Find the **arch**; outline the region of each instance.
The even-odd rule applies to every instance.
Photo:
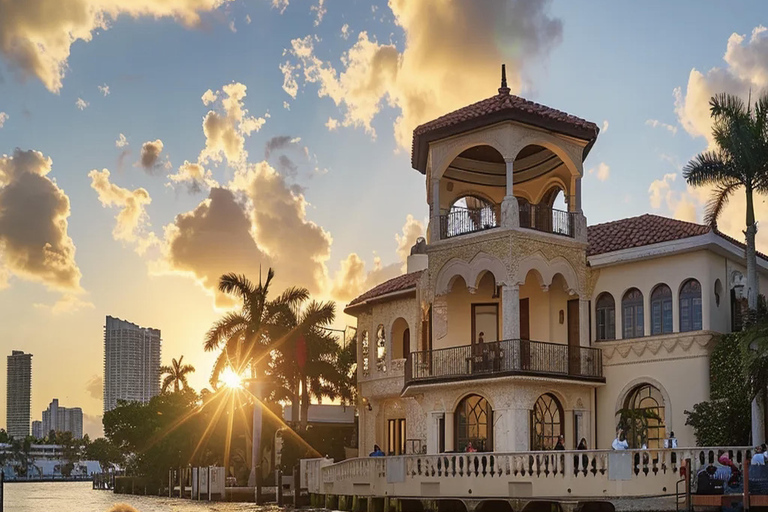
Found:
[[[666,428],[665,417],[667,416],[664,396],[659,388],[649,382],[643,382],[632,387],[626,395],[621,409],[618,411],[620,423],[625,432],[630,448],[641,448],[644,444],[647,448],[654,449],[663,448],[663,443],[666,436]]]
[[[465,198],[474,198],[479,200],[491,206],[495,206],[498,204],[490,196],[480,191],[474,190],[464,190],[452,200],[450,204],[449,211],[455,204],[455,203]]]
[[[560,158],[560,159],[572,175],[581,175],[580,167],[574,160],[565,148],[558,143],[556,138],[543,133],[535,133],[523,138],[524,142],[519,145],[514,155],[514,159],[517,159],[517,155],[525,148],[532,145],[537,145],[546,148]]]
[[[470,445],[477,451],[493,451],[493,410],[489,401],[479,394],[469,394],[460,400],[454,411],[455,427],[454,431],[455,441],[454,445],[456,450],[462,452],[467,450]]]
[[[435,295],[445,295],[451,290],[455,277],[459,276],[463,278],[468,287],[475,289],[479,283],[480,279],[485,272],[491,272],[493,275],[497,284],[509,284],[510,282],[506,266],[499,258],[485,253],[481,252],[476,255],[468,262],[455,258],[445,263],[438,273],[435,283]]]
[[[653,289],[650,296],[651,306],[651,335],[669,334],[673,332],[673,298],[671,288],[664,283],[659,283]]]
[[[444,174],[453,161],[465,151],[478,146],[489,146],[494,149],[505,158],[505,152],[508,153],[508,148],[504,147],[503,137],[498,138],[477,132],[452,140],[450,146],[443,146],[442,151],[434,150],[430,151],[430,155],[434,158],[434,164],[432,171],[431,179],[442,179]]]
[[[392,349],[392,359],[404,359],[410,352],[410,331],[408,323],[403,317],[398,317],[392,324],[390,331],[390,337]]]
[[[387,369],[386,359],[387,351],[386,332],[383,324],[379,324],[376,331],[376,357],[377,371],[386,373]]]
[[[622,339],[630,339],[644,336],[644,300],[642,292],[637,288],[634,287],[627,290],[622,297]]]
[[[679,331],[684,332],[702,330],[702,291],[700,282],[693,278],[689,278],[681,284],[679,292]]]
[[[562,403],[553,393],[546,393],[539,396],[532,408],[530,413],[531,417],[531,450],[537,451],[554,449],[559,437],[564,434],[564,428],[565,418]]]
[[[612,295],[608,292],[603,292],[598,295],[595,303],[596,337],[596,341],[603,341],[614,340],[616,336],[615,305],[615,301]]]
[[[516,282],[520,285],[524,284],[529,270],[536,270],[542,278],[541,284],[547,286],[551,285],[553,279],[556,274],[561,274],[569,287],[569,291],[576,293],[580,289],[578,276],[572,266],[564,257],[560,256],[555,257],[551,261],[547,261],[541,252],[536,252],[520,261],[517,271],[517,277]]]
[[[723,286],[721,281],[718,277],[715,281],[714,286],[714,293],[716,305],[716,307],[719,307],[723,296]]]
[[[655,378],[648,376],[644,376],[633,379],[624,386],[618,395],[615,407],[615,411],[620,411],[623,407],[631,391],[641,385],[645,384],[649,384],[656,388],[661,394],[664,400],[665,408],[665,426],[669,431],[673,431],[673,410],[671,398],[665,387]]]
[[[559,176],[550,176],[541,188],[540,192],[535,199],[535,203],[539,204],[545,197],[549,193],[554,189],[557,188],[561,191],[567,196],[570,188],[565,183]]]
[[[499,499],[493,499],[489,500],[484,500],[480,502],[474,512],[514,512],[514,510],[509,502],[510,501]]]

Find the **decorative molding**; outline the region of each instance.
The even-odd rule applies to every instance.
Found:
[[[656,356],[661,356],[661,347],[665,349],[665,354],[674,354],[680,358],[693,356],[692,350],[701,351],[706,356],[714,344],[719,334],[712,331],[699,331],[693,332],[679,333],[628,340],[619,340],[611,342],[599,342],[596,346],[601,347],[604,365],[609,366],[621,363],[620,359],[627,359],[631,353],[635,355],[637,359],[631,362],[655,361],[659,360]]]

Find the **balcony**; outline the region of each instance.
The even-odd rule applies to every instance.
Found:
[[[479,208],[465,208],[453,206],[447,214],[440,215],[440,239],[444,239],[494,228],[499,226],[499,219],[494,205],[487,204]]]
[[[429,351],[413,352],[408,355],[405,368],[405,385],[425,383],[455,381],[513,375],[538,376],[604,382],[602,367],[602,355],[600,349],[562,344],[515,339],[480,344],[459,346]]]
[[[576,213],[559,210],[540,204],[532,204],[521,202],[519,205],[519,217],[520,227],[569,237],[573,238],[575,231],[575,217]]]

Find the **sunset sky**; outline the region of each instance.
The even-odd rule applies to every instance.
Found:
[[[106,314],[163,330],[163,362],[182,355],[198,368],[190,382],[197,390],[206,385],[214,355],[202,351],[203,332],[232,304],[213,292],[219,274],[232,271],[258,278],[259,267],[276,269],[275,294],[288,285],[306,285],[316,298],[338,300],[340,327],[354,322],[340,313],[343,304],[366,289],[403,271],[404,257],[428,220],[424,177],[410,167],[410,136],[416,125],[497,92],[500,63],[506,63],[512,92],[596,122],[602,131],[585,165],[583,208],[590,224],[651,212],[700,222],[707,191],[687,189],[680,168],[709,144],[708,97],[720,91],[754,95],[768,88],[768,14],[765,2],[670,2],[447,0],[59,0],[7,0],[0,3],[0,269],[0,346],[4,357],[14,349],[33,353],[32,419],[38,419],[51,399],[85,410],[85,430],[93,436],[101,434],[103,327]],[[719,227],[742,240],[744,199],[735,197]],[[5,364],[0,365],[0,422],[5,423]],[[768,227],[758,235],[758,247],[768,252]],[[768,203],[758,199],[758,220],[768,218]]]

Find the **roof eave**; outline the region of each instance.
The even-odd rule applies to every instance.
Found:
[[[404,289],[391,292],[370,298],[354,304],[350,304],[343,309],[344,313],[354,316],[352,312],[361,308],[367,306],[390,299],[397,298],[404,295],[415,294],[416,288],[416,284]]]

